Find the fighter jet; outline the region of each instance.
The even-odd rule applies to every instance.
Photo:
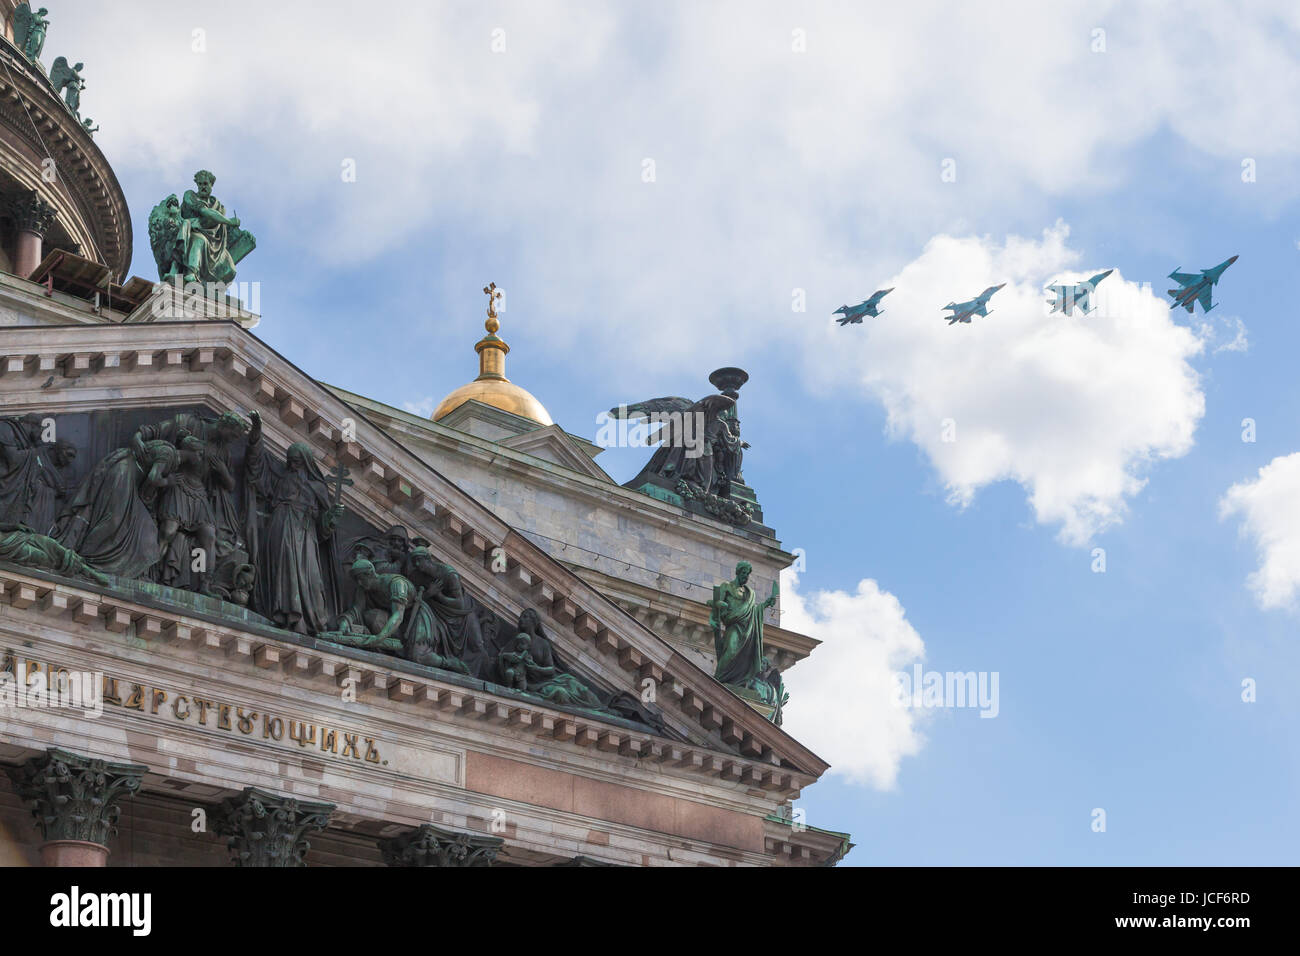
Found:
[[[959,303],[950,303],[942,308],[954,310],[952,315],[943,317],[952,325],[959,321],[969,324],[974,315],[985,316],[991,313],[987,308],[988,299],[996,292],[1004,287],[1006,283],[988,288],[974,299]]]
[[[1089,312],[1090,295],[1098,284],[1111,273],[1113,269],[1096,275],[1081,284],[1056,284],[1048,286],[1048,290],[1056,296],[1056,300],[1048,300],[1052,306],[1049,314],[1061,311],[1069,317],[1076,306],[1085,314]]]
[[[1178,282],[1181,288],[1168,290],[1168,294],[1174,299],[1170,309],[1182,306],[1191,314],[1194,310],[1195,303],[1199,301],[1204,312],[1210,312],[1215,306],[1212,302],[1212,291],[1226,268],[1236,261],[1239,256],[1235,255],[1218,265],[1198,273],[1182,273],[1176,270],[1168,276]]]
[[[877,291],[868,299],[855,306],[844,305],[835,311],[833,315],[843,314],[842,318],[835,320],[842,326],[852,323],[861,324],[865,315],[875,317],[881,314],[878,308],[880,300],[894,288]]]

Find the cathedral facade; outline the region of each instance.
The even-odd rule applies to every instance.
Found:
[[[804,825],[793,804],[829,767],[780,726],[787,695],[780,675],[816,649],[816,639],[780,627],[778,574],[791,563],[743,476],[741,369],[717,369],[704,399],[661,399],[610,411],[612,423],[643,417],[661,424],[663,444],[638,477],[621,485],[598,465],[599,444],[564,431],[535,396],[509,380],[494,287],[488,287],[486,333],[474,347],[479,373],[424,418],[320,382],[256,337],[257,315],[226,290],[257,241],[215,196],[211,172],[154,206],[147,219],[158,279],[130,276],[132,225],[124,196],[65,77],[41,62],[39,14],[5,0],[0,124],[0,830],[0,862],[11,865],[479,866],[834,865],[850,848],[847,835]]]

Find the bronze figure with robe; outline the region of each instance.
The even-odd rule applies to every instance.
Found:
[[[131,447],[117,449],[101,460],[75,490],[51,534],[61,543],[81,555],[87,563],[101,571],[127,578],[143,578],[160,558],[159,531],[151,510],[168,478],[179,463],[180,454],[174,446],[163,440],[142,441],[137,434],[131,441]]]
[[[239,549],[244,539],[244,520],[240,515],[239,504],[230,457],[231,446],[249,432],[250,424],[234,411],[226,411],[212,420],[186,411],[153,425],[144,425],[138,432],[141,441],[163,440],[182,450],[188,433],[203,443],[204,462],[196,464],[192,470],[203,473],[203,484],[212,512],[213,527],[216,531],[216,556],[218,560],[230,551]],[[187,588],[188,561],[177,572],[177,580],[164,582]],[[187,515],[202,510],[196,506],[186,507]],[[159,524],[164,523],[164,515],[159,514]],[[160,503],[167,497],[165,493]]]
[[[75,552],[65,547],[53,538],[38,533],[23,525],[0,521],[0,561],[64,576],[85,578],[99,585],[108,586],[111,582],[104,575],[92,568]]]
[[[444,653],[440,627],[428,605],[421,598],[422,590],[399,573],[377,573],[374,563],[364,558],[357,558],[351,567],[350,573],[356,586],[353,604],[340,617],[335,630],[320,634],[320,638],[348,646],[396,654],[417,664],[460,673],[469,673],[464,663]]]
[[[0,520],[26,526],[41,534],[48,534],[58,515],[61,502],[67,494],[63,472],[76,460],[76,447],[64,440],[49,442],[43,440],[43,420],[34,414],[19,417],[0,418]]]
[[[459,574],[451,566],[437,561],[426,546],[418,546],[410,552],[410,579],[423,589],[423,600],[433,616],[436,627],[436,648],[441,655],[461,661],[469,674],[484,679],[493,679],[491,661],[485,647],[475,600],[463,589]]]
[[[238,262],[256,246],[253,235],[240,228],[238,216],[227,216],[225,206],[211,193],[216,178],[210,171],[200,170],[194,177],[196,189],[185,191],[180,207],[180,215],[185,224],[182,240],[185,244],[184,281],[226,285],[234,281]]]
[[[260,417],[255,411],[244,463],[249,491],[249,547],[257,565],[256,608],[282,628],[307,635],[326,631],[336,615],[339,597],[334,540],[335,527],[344,509],[332,503],[324,475],[315,461],[310,446],[301,442],[289,445],[283,466],[273,461],[262,441]]]
[[[539,614],[533,608],[526,608],[519,617],[516,636],[499,652],[497,660],[498,678],[501,682],[556,703],[598,710],[605,710],[605,703],[595,692],[576,676],[568,671],[555,655],[553,646],[543,630]]]
[[[715,678],[720,682],[744,687],[761,673],[764,656],[762,615],[765,609],[776,603],[778,588],[774,581],[771,596],[764,602],[758,602],[752,589],[747,583],[753,569],[749,562],[742,561],[736,565],[734,581],[725,582],[714,587],[710,608],[710,625],[714,632],[716,657]]]

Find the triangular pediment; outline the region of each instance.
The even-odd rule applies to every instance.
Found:
[[[628,751],[625,741],[614,745],[620,752],[647,755],[765,789],[793,792],[826,771],[825,762],[761,716],[676,649],[507,524],[330,389],[311,378],[234,322],[194,321],[141,324],[7,329],[0,338],[0,388],[7,414],[75,415],[123,409],[200,407],[260,412],[267,449],[280,458],[292,443],[307,442],[326,469],[342,463],[355,483],[342,492],[345,508],[375,530],[398,524],[430,542],[430,551],[458,570],[466,590],[509,621],[526,608],[536,608],[559,655],[595,683],[640,697],[650,686],[665,729]],[[549,453],[565,468],[582,462],[605,475],[560,429],[553,427],[518,436],[527,454]],[[389,670],[415,681],[423,670],[394,659]],[[385,661],[371,654],[367,666],[383,668]],[[52,375],[58,387],[42,387]]]
[[[499,444],[591,477],[612,482],[609,476],[575,440],[557,425],[550,425],[500,441]]]

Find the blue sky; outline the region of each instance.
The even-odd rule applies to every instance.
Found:
[[[784,544],[808,555],[785,611],[828,643],[792,672],[788,726],[838,767],[798,801],[811,824],[854,834],[853,864],[1288,864],[1297,858],[1300,531],[1298,339],[1289,285],[1296,274],[1300,156],[1300,17],[1291,4],[1131,6],[1117,3],[923,5],[868,12],[843,4],[484,4],[388,4],[380,22],[360,28],[353,4],[143,3],[129,27],[115,10],[69,1],[56,10],[45,52],[87,61],[83,107],[125,186],[137,232],[135,272],[153,277],[145,227],[150,207],[205,166],[217,173],[216,193],[260,239],[239,278],[262,283],[262,338],[317,378],[401,407],[423,408],[472,376],[486,281],[507,289],[508,370],[571,432],[594,437],[598,410],[657,395],[706,395],[710,370],[737,363],[752,373],[742,395],[747,477]],[[1000,673],[1000,714],[988,720],[969,708],[890,713],[881,682],[922,657],[925,669]],[[1207,267],[1237,253],[1209,320],[1168,312],[1166,273]],[[1048,318],[1041,289],[1047,280],[1111,269],[1105,315]],[[949,328],[939,306],[1007,280],[987,320]],[[893,284],[882,316],[856,328],[831,325],[830,310]],[[619,481],[633,476],[646,453],[616,448],[599,460]],[[957,422],[956,443],[937,440],[942,417]],[[1092,572],[1094,547],[1106,549],[1106,573]],[[1243,418],[1256,420],[1257,441],[1241,441]],[[1093,832],[1093,808],[1106,809],[1106,832]],[[1241,701],[1245,678],[1257,681],[1257,701]],[[957,182],[941,180],[944,159],[956,160]],[[791,311],[793,290],[805,290],[807,311]],[[344,160],[356,160],[356,182],[341,181]],[[1247,583],[1264,566],[1271,590]]]

